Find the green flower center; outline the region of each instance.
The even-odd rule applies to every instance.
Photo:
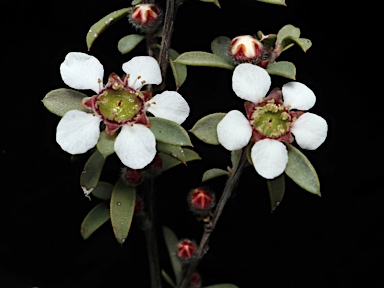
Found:
[[[275,104],[273,100],[256,107],[251,117],[251,123],[256,131],[260,134],[265,136],[269,138],[278,138],[288,132],[291,124],[291,117],[283,105],[279,105]]]
[[[142,104],[140,99],[141,94],[139,91],[117,90],[105,90],[99,97],[97,103],[101,114],[109,120],[114,121],[120,123],[130,120],[138,114],[142,107]]]

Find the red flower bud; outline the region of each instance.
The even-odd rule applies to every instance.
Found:
[[[122,170],[122,178],[127,184],[132,186],[136,186],[142,182],[143,178],[142,171],[125,167]]]
[[[203,188],[202,187],[191,190],[188,196],[188,203],[190,208],[192,212],[202,217],[207,217],[210,213],[211,209],[214,207],[215,203],[215,195],[207,188]]]
[[[179,259],[186,262],[190,260],[194,255],[197,249],[197,246],[195,242],[191,240],[188,239],[184,239],[178,242],[176,254]]]
[[[158,26],[161,22],[162,15],[160,10],[155,4],[143,3],[135,6],[132,10],[129,15],[129,20],[135,28],[139,29],[144,32],[148,32],[155,31]]]
[[[250,35],[244,35],[233,38],[230,45],[230,53],[238,64],[243,63],[252,63],[257,65],[263,60],[264,56],[264,47],[262,43],[255,37]]]
[[[194,272],[191,276],[189,280],[189,286],[187,287],[192,288],[200,288],[201,286],[202,280],[200,274],[196,272]]]

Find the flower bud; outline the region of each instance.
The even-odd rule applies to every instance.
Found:
[[[154,4],[142,3],[135,6],[132,10],[129,15],[129,20],[132,25],[143,32],[151,32],[155,31],[161,22],[162,15],[160,9]]]
[[[187,287],[192,288],[201,288],[202,278],[201,280],[201,275],[199,273],[195,272],[194,272],[191,276],[189,280],[189,286]]]
[[[177,245],[177,249],[176,254],[179,259],[185,262],[187,262],[192,259],[197,249],[197,246],[195,242],[191,240],[187,239],[182,239]]]
[[[151,174],[156,176],[157,175],[161,173],[162,167],[162,158],[157,154],[149,165],[149,170]]]
[[[122,172],[121,176],[124,182],[129,185],[131,186],[135,186],[139,185],[142,181],[143,179],[143,175],[141,170],[132,169],[127,167],[122,168]]]
[[[212,208],[214,207],[215,203],[215,196],[210,189],[201,187],[189,191],[191,192],[188,194],[188,198],[187,200],[191,211],[195,214],[202,217],[203,219],[209,217]]]
[[[230,53],[234,59],[236,63],[240,64],[241,63],[246,63],[259,64],[263,60],[264,54],[264,47],[262,43],[255,37],[250,35],[244,35],[233,38],[230,45]]]

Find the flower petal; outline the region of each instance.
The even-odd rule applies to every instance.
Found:
[[[314,150],[318,148],[325,140],[327,135],[328,130],[328,126],[326,120],[319,116],[315,114],[307,112],[301,115],[292,125],[291,131],[294,135],[296,141],[301,148],[309,150]]]
[[[150,99],[147,103],[150,105],[147,110],[157,117],[164,118],[175,122],[179,124],[183,123],[188,116],[189,116],[190,108],[188,104],[184,98],[178,93],[174,91],[165,91],[162,93],[157,95]]]
[[[269,139],[264,139],[255,143],[251,150],[251,157],[255,168],[258,173],[263,177],[267,179],[272,179],[278,176],[283,173],[286,167],[288,160],[288,153],[285,145],[277,140]]]
[[[232,151],[240,149],[247,145],[252,135],[252,128],[249,122],[246,118],[240,111],[236,110],[232,110],[226,114],[222,120],[218,123],[217,128],[217,133],[220,144],[228,150]]]
[[[282,91],[284,102],[284,106],[291,105],[290,109],[307,110],[313,107],[316,101],[316,97],[313,91],[305,85],[299,82],[292,81],[287,83],[282,87]]]
[[[237,96],[242,99],[250,101],[254,103],[260,102],[267,93],[271,85],[271,78],[266,70],[256,65],[248,63],[244,63],[237,66],[234,70],[232,78],[232,87]]]
[[[128,124],[122,126],[121,130],[116,139],[114,144],[114,148],[117,155],[125,166],[134,169],[139,169],[143,168],[151,162],[154,158],[156,154],[156,142],[155,137],[149,128],[141,124],[135,124],[132,126]]]
[[[84,53],[76,52],[69,52],[65,58],[64,62],[61,64],[60,69],[61,76],[65,84],[75,89],[91,89],[97,93],[101,90],[102,86],[102,82],[104,74],[104,69],[102,65],[96,57]]]
[[[70,110],[62,117],[58,124],[56,134],[56,140],[63,150],[71,154],[79,154],[84,153],[96,145],[100,135],[99,125],[101,121],[101,118],[92,114],[77,110]]]
[[[124,72],[128,75],[129,73],[129,87],[130,87],[136,90],[140,89],[143,85],[142,81],[145,81],[145,84],[160,84],[162,80],[161,72],[160,67],[156,59],[150,56],[138,56],[131,59],[131,60],[123,64],[122,68]]]

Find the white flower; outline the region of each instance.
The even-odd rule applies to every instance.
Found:
[[[57,127],[56,140],[63,150],[71,154],[77,154],[84,153],[96,145],[100,135],[100,124],[103,120],[106,127],[106,132],[111,135],[121,128],[114,144],[114,150],[124,165],[133,169],[141,169],[150,163],[156,155],[156,139],[149,127],[149,121],[146,115],[147,110],[156,117],[164,118],[182,124],[188,116],[190,111],[189,105],[179,93],[172,91],[166,91],[153,97],[149,91],[139,91],[145,84],[160,84],[162,80],[160,68],[157,61],[153,57],[147,56],[135,57],[123,64],[122,68],[126,75],[123,80],[113,72],[109,77],[108,82],[104,87],[103,81],[104,73],[103,65],[94,57],[80,52],[70,52],[66,57],[60,68],[62,79],[67,85],[75,89],[90,89],[98,94],[94,96],[83,99],[83,105],[93,110],[93,114],[77,110],[68,111],[62,118]]]
[[[251,150],[251,158],[256,171],[265,178],[272,179],[284,172],[288,159],[287,147],[281,142],[291,143],[294,139],[291,133],[293,134],[298,145],[302,148],[310,150],[317,149],[326,139],[328,128],[327,122],[321,117],[313,113],[298,111],[311,109],[316,101],[316,97],[312,90],[302,83],[292,81],[284,85],[281,90],[276,88],[266,97],[271,84],[271,79],[266,70],[258,66],[246,63],[238,65],[234,71],[232,81],[233,90],[237,96],[248,101],[244,104],[247,111],[247,118],[238,110],[229,111],[217,126],[218,139],[222,146],[231,151],[241,149],[247,145],[251,139],[255,142]]]

